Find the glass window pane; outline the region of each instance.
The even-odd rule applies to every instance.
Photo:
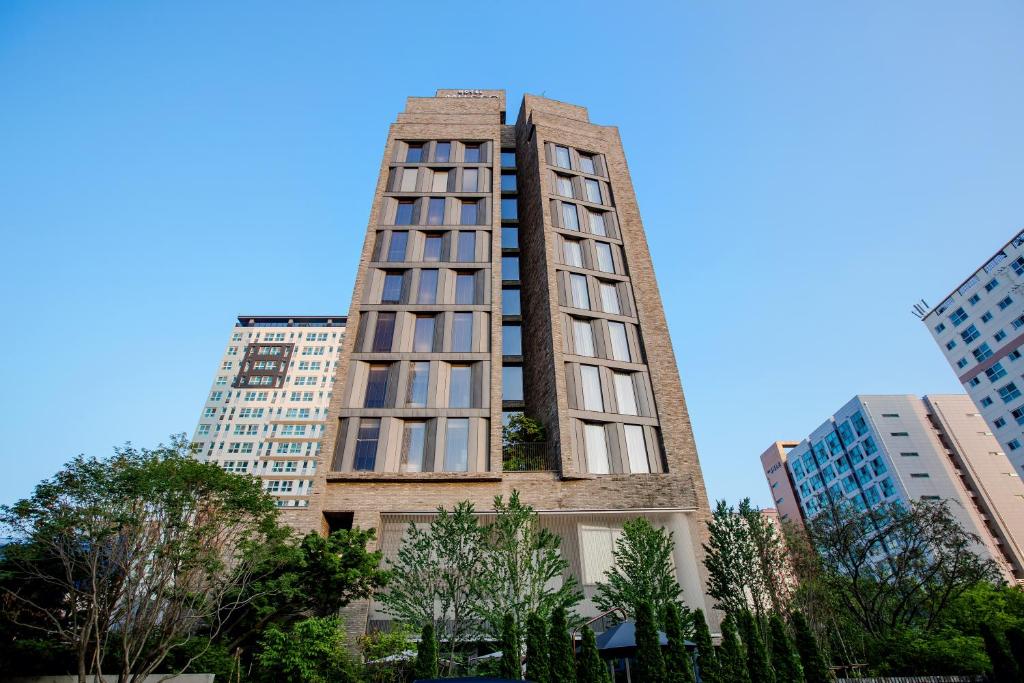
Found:
[[[372,345],[372,351],[377,352],[387,352],[391,351],[395,322],[395,312],[378,312],[374,337]]]
[[[450,161],[451,143],[446,141],[444,142],[437,142],[435,150],[435,162],[446,162]]]
[[[583,264],[581,243],[576,240],[564,240],[563,244],[564,260],[566,265],[583,268]]]
[[[461,208],[460,225],[478,225],[478,210],[479,206],[478,202],[466,201],[462,201]]]
[[[502,315],[515,316],[521,315],[520,292],[519,288],[507,288],[502,290]]]
[[[522,401],[524,396],[523,387],[523,375],[521,366],[507,365],[502,367],[502,380],[503,384],[502,395],[503,401]]]
[[[427,402],[427,395],[429,380],[429,361],[415,361],[410,364],[410,374],[406,400],[409,407],[425,407]]]
[[[511,168],[516,166],[515,154],[514,150],[502,150],[501,155],[501,166]]]
[[[448,185],[448,171],[444,170],[435,170],[433,173],[432,183],[431,188],[432,192],[446,192]]]
[[[457,260],[463,262],[472,262],[476,260],[476,233],[472,231],[462,231],[458,233]]]
[[[649,473],[650,469],[643,427],[636,425],[625,425],[624,428],[630,473]]]
[[[505,220],[517,220],[518,215],[517,202],[516,198],[504,197],[501,201],[501,218]]]
[[[581,309],[590,309],[589,294],[587,288],[587,281],[586,276],[578,274],[570,274],[571,298],[571,303],[573,307]]]
[[[626,330],[624,323],[609,321],[608,323],[611,341],[612,357],[615,360],[628,362],[631,361]]]
[[[475,275],[467,273],[459,273],[456,277],[456,281],[455,304],[475,304]]]
[[[416,188],[418,174],[418,170],[413,168],[407,168],[402,171],[400,191],[405,192],[414,192]]]
[[[465,418],[448,418],[447,423],[446,445],[444,471],[468,471],[468,426],[469,420]]]
[[[563,146],[555,146],[555,159],[556,165],[562,168],[571,169],[569,149]]]
[[[556,192],[559,196],[571,198],[574,197],[571,177],[568,176],[556,175]]]
[[[577,355],[593,357],[595,354],[592,323],[588,320],[573,319],[574,350]]]
[[[354,470],[361,471],[372,471],[375,467],[376,454],[379,436],[380,424],[380,418],[361,418],[357,435],[354,465]]]
[[[614,284],[606,283],[600,283],[600,289],[602,304],[602,308],[604,312],[615,314],[621,314],[618,295],[617,288]]]
[[[450,378],[449,407],[454,408],[466,408],[470,407],[471,399],[471,365],[452,365],[450,369]]]
[[[597,262],[598,270],[605,272],[614,273],[614,267],[611,248],[609,244],[594,241],[597,258]]]
[[[514,192],[517,188],[517,177],[515,173],[501,173],[501,190]]]
[[[466,145],[465,148],[464,161],[470,163],[477,163],[482,159],[480,154],[481,150],[480,145]]]
[[[502,248],[516,249],[519,246],[518,241],[518,228],[503,226],[501,237],[502,239],[501,244]]]
[[[580,165],[582,172],[590,174],[596,174],[596,171],[594,163],[594,159],[592,156],[580,154]]]
[[[418,143],[414,144],[409,144],[407,149],[406,162],[417,163],[422,161],[423,145],[422,143]]]
[[[585,184],[588,201],[595,203],[602,203],[601,196],[600,185],[597,180],[590,179],[586,179]]]
[[[636,401],[635,389],[631,373],[617,373],[613,373],[617,404],[619,413],[627,415],[638,415],[638,411]]]
[[[470,352],[472,349],[473,314],[466,312],[458,312],[453,314],[452,339],[452,352]]]
[[[434,339],[435,316],[431,315],[429,316],[416,316],[414,334],[413,351],[420,352],[429,352],[433,351]]]
[[[590,212],[590,230],[594,235],[607,236],[606,226],[604,214],[603,212]]]
[[[392,231],[387,258],[388,261],[397,262],[404,261],[406,254],[408,238],[408,231]]]
[[[592,411],[603,412],[603,402],[601,390],[601,385],[599,369],[595,366],[581,365],[580,370],[582,383],[583,403],[583,409]]]
[[[608,474],[610,470],[607,448],[605,426],[600,424],[584,424],[584,438],[588,471],[593,474]]]
[[[503,325],[502,329],[503,335],[502,341],[503,345],[503,355],[508,356],[522,356],[521,325]]]
[[[504,256],[502,259],[502,276],[503,280],[519,280],[519,261],[518,257],[510,256]]]
[[[364,403],[364,407],[369,408],[385,407],[387,389],[387,382],[390,366],[386,364],[374,364],[369,367],[366,392]]]
[[[400,201],[398,204],[395,221],[395,225],[412,225],[414,202],[410,200],[408,201]]]
[[[562,209],[563,217],[562,226],[564,229],[575,230],[579,230],[579,225],[576,205],[568,203],[562,203]]]
[[[432,304],[436,303],[436,296],[438,273],[437,269],[426,269],[420,271],[419,291],[417,301],[420,304]]]
[[[428,224],[433,225],[440,225],[444,223],[444,216],[445,198],[429,198],[428,219]]]
[[[408,472],[418,472],[422,471],[425,444],[426,426],[425,422],[406,422],[404,426],[401,465],[401,471]]]
[[[385,276],[381,299],[381,303],[400,303],[402,287],[404,278],[402,274],[398,273],[387,273]]]
[[[442,246],[442,237],[439,235],[425,235],[423,261],[432,262],[440,261]]]
[[[467,168],[463,170],[463,185],[462,190],[465,192],[477,192],[478,190],[479,169],[473,168]]]

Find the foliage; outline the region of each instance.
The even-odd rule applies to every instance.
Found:
[[[507,445],[517,443],[537,443],[546,441],[546,432],[543,424],[534,418],[529,417],[521,412],[515,412],[510,415],[502,430],[503,444]]]
[[[664,683],[666,679],[666,670],[659,639],[658,624],[651,602],[643,599],[633,607],[635,618],[636,664],[638,679],[649,683]]]
[[[550,683],[573,683],[576,679],[574,644],[568,626],[565,607],[557,607],[552,614],[549,633]]]
[[[667,675],[665,679],[667,683],[694,683],[695,679],[691,659],[685,643],[684,621],[680,605],[671,602],[666,608],[665,615],[666,634],[668,642],[665,660]]]
[[[548,635],[546,626],[542,617],[535,612],[531,612],[527,618],[526,625],[526,679],[534,683],[550,683],[550,662],[548,650]]]
[[[502,654],[500,672],[501,677],[506,679],[519,680],[522,675],[521,653],[519,637],[514,616],[509,612],[503,619],[499,643]]]
[[[826,683],[832,680],[829,668],[819,648],[817,640],[809,627],[803,614],[799,612],[794,612],[791,617],[795,637],[796,647],[798,652],[806,683]]]
[[[769,618],[769,629],[771,649],[771,661],[776,680],[780,683],[801,683],[804,679],[798,656],[791,638],[782,619],[776,613]]]
[[[994,630],[988,623],[982,623],[981,628],[981,634],[984,640],[986,652],[991,664],[991,675],[990,680],[994,683],[1019,683],[1021,679],[1021,674],[1014,659],[1002,638]]]
[[[990,669],[983,639],[979,636],[969,636],[950,629],[942,629],[935,632],[925,633],[918,629],[907,629],[880,641],[872,641],[872,655],[870,669],[890,675],[983,675]]]
[[[667,606],[678,602],[681,592],[672,562],[674,541],[671,533],[655,527],[643,516],[624,522],[621,536],[616,540],[613,552],[614,564],[605,572],[605,581],[598,583],[594,604],[602,611],[619,608],[625,611],[628,617],[635,617],[633,609],[640,601],[649,600],[660,622]]]
[[[438,646],[433,623],[428,621],[422,628],[415,661],[413,673],[414,679],[433,679],[439,676],[438,656]]]
[[[1005,634],[1010,651],[1013,655],[1017,666],[1020,672],[1024,675],[1024,628],[1017,626],[1008,629]]]
[[[722,624],[722,643],[718,653],[719,674],[722,683],[752,683],[749,675],[744,652],[738,636],[733,616],[728,614]]]
[[[576,683],[611,683],[610,673],[607,665],[601,658],[596,645],[596,638],[594,633],[588,626],[582,629],[580,650],[577,665]]]
[[[697,663],[702,683],[724,683],[719,672],[719,668],[716,653],[703,610],[699,609],[693,611],[692,618],[694,636],[693,638],[697,648]]]
[[[378,630],[360,636],[358,640],[359,649],[365,664],[364,677],[367,683],[403,683],[407,680],[411,665],[405,654],[413,650],[412,633],[406,624],[397,623],[389,630]]]
[[[72,651],[80,679],[91,673],[102,675],[103,665],[110,662],[119,670],[119,680],[139,679],[159,666],[196,631],[203,628],[211,639],[240,605],[230,597],[253,581],[262,549],[277,530],[274,501],[261,490],[258,479],[233,475],[191,457],[190,447],[182,434],[154,450],[124,446],[108,459],[76,457],[50,479],[40,482],[31,497],[0,509],[0,525],[15,541],[4,548],[5,600],[14,607],[11,619]]]
[[[275,625],[269,626],[260,642],[260,650],[257,656],[257,679],[268,683],[285,680],[295,683],[347,683],[359,680],[359,671],[347,648],[340,620],[332,617],[323,618],[316,617],[296,622],[285,630]]]
[[[752,683],[775,683],[775,674],[769,663],[767,651],[764,640],[755,619],[749,611],[745,610],[738,617],[739,625],[746,651],[746,665]]]

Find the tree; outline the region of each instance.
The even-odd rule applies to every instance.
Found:
[[[737,613],[747,608],[754,595],[760,595],[755,582],[757,571],[756,552],[748,533],[745,520],[721,499],[716,504],[709,526],[709,541],[704,546],[705,554],[705,565],[708,571],[708,594],[717,601],[715,606],[728,614]]]
[[[611,679],[608,667],[601,658],[596,645],[596,639],[593,631],[588,627],[583,627],[582,632],[581,643],[577,667],[576,683],[610,683]]]
[[[771,663],[775,673],[776,680],[780,683],[803,683],[803,674],[799,662],[799,658],[783,621],[776,613],[769,618],[769,624],[771,648]]]
[[[414,666],[413,677],[417,679],[435,679],[439,676],[438,657],[438,646],[433,623],[429,622],[422,626],[420,641],[417,646],[417,652]]]
[[[718,655],[719,672],[721,683],[751,683],[746,662],[746,658],[741,645],[732,614],[726,616],[722,624],[722,643]]]
[[[527,618],[526,641],[526,679],[534,683],[549,683],[550,679],[549,654],[547,644],[548,633],[543,618],[535,612],[531,612]]]
[[[783,614],[788,607],[793,591],[793,583],[788,556],[780,528],[767,517],[746,498],[741,501],[738,507],[738,513],[745,523],[747,535],[754,553],[756,575],[752,581],[755,612],[759,622],[763,623],[768,607],[776,614]]]
[[[514,412],[509,417],[502,429],[503,442],[505,446],[518,443],[530,443],[545,442],[546,434],[543,424],[521,412]]]
[[[576,680],[574,644],[568,626],[566,612],[564,607],[557,607],[552,614],[549,635],[550,679],[551,683],[572,683]]]
[[[253,580],[265,546],[277,531],[275,504],[254,478],[229,474],[216,466],[193,459],[188,443],[182,434],[153,450],[124,446],[107,459],[76,457],[52,478],[39,483],[31,497],[0,509],[0,525],[14,541],[4,548],[5,596],[25,620],[22,625],[63,644],[73,655],[80,682],[90,674],[102,675],[104,663],[115,662],[119,681],[140,681],[201,628],[207,636],[205,652],[223,624],[242,605],[230,598]],[[47,599],[38,601],[40,587],[46,587]]]
[[[817,640],[810,629],[804,616],[799,612],[794,612],[791,616],[792,624],[795,635],[796,646],[800,659],[806,683],[827,683],[832,680],[829,668],[819,648]]]
[[[695,679],[690,655],[686,647],[684,628],[684,622],[680,605],[671,602],[667,607],[665,612],[666,634],[668,642],[665,660],[667,675],[665,679],[667,683],[694,683]]]
[[[989,658],[992,669],[991,682],[996,683],[1019,683],[1021,679],[1021,674],[1014,659],[1002,638],[986,623],[981,623],[981,634],[984,640],[986,652]]]
[[[697,664],[702,683],[725,683],[721,676],[714,646],[704,614],[701,608],[693,611],[692,617],[694,632],[694,641],[697,647]]]
[[[365,683],[406,683],[415,665],[415,660],[409,661],[407,655],[414,647],[411,636],[412,632],[407,624],[397,623],[387,630],[375,630],[364,634],[358,638],[359,649],[365,662],[364,677]],[[415,647],[418,657],[420,646],[418,642]],[[434,639],[434,650],[436,659],[436,639]]]
[[[358,668],[347,649],[340,619],[331,617],[325,618],[312,618],[296,622],[285,631],[274,624],[268,628],[260,642],[260,650],[257,656],[257,679],[269,683],[285,680],[295,683],[353,683],[360,678]]]
[[[512,680],[519,680],[522,676],[520,641],[514,616],[509,612],[503,619],[499,644],[502,654],[500,668],[501,677]]]
[[[678,603],[681,592],[672,561],[674,542],[672,534],[654,526],[643,516],[624,522],[621,536],[616,540],[613,552],[613,565],[605,573],[605,580],[599,583],[594,601],[599,610],[622,609],[628,617],[635,617],[633,607],[640,602],[649,599],[660,623],[667,605]]]
[[[1010,651],[1013,655],[1018,669],[1024,675],[1024,629],[1020,626],[1015,626],[1010,628],[1006,632],[1006,638]]]
[[[752,683],[775,683],[775,675],[769,663],[768,656],[764,640],[753,616],[747,609],[739,614],[739,625],[746,651],[746,666]]]
[[[664,683],[666,679],[665,663],[662,655],[657,621],[651,603],[642,599],[633,609],[635,616],[636,665],[638,680],[653,683]]]

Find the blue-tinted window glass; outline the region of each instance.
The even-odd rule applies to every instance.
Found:
[[[515,173],[501,173],[501,190],[504,191],[514,192],[517,188],[517,177]]]
[[[502,314],[508,316],[516,316],[521,315],[520,292],[519,288],[507,288],[502,290]]]
[[[502,398],[506,401],[514,401],[523,400],[523,378],[521,366],[506,366],[502,368],[503,393]]]
[[[958,326],[967,319],[968,316],[962,307],[952,313],[949,318],[954,326]]]
[[[517,220],[518,216],[517,203],[517,198],[510,198],[506,197],[501,199],[501,217],[505,220]]]
[[[408,231],[393,231],[391,235],[387,259],[389,261],[397,262],[405,260],[408,238]]]
[[[375,467],[376,454],[379,436],[380,424],[380,418],[361,418],[357,436],[354,465],[354,469],[358,471],[372,471]]]
[[[522,350],[521,325],[503,325],[502,330],[503,334],[502,338],[503,350],[503,355],[510,356],[522,356]]]
[[[413,201],[399,201],[396,214],[395,225],[411,225],[412,223],[414,203]]]
[[[503,226],[501,234],[501,244],[502,248],[511,249],[516,249],[519,247],[518,228]]]
[[[423,158],[423,144],[409,144],[406,157],[406,162],[415,163],[421,162]]]
[[[479,207],[479,203],[475,202],[463,201],[461,205],[460,225],[478,225]]]
[[[450,161],[451,143],[449,142],[437,142],[435,150],[435,162],[446,162]]]
[[[465,145],[464,161],[468,163],[477,163],[481,161],[481,146],[477,144],[475,145]]]
[[[519,261],[518,257],[511,256],[502,257],[502,276],[503,280],[520,280],[519,269]]]
[[[502,150],[501,155],[501,163],[502,167],[510,168],[514,168],[516,165],[516,161],[515,154],[514,150]]]

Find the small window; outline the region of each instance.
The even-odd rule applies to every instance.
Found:
[[[390,365],[386,364],[371,364],[369,368],[367,379],[367,385],[363,408],[378,408],[385,407],[387,392],[388,380],[388,376],[390,372]]]
[[[993,316],[990,311],[986,311],[981,317],[981,322],[986,323],[992,320]]]
[[[446,142],[437,142],[435,150],[435,162],[450,162],[451,142],[444,141]]]
[[[950,315],[949,319],[955,327],[958,326],[967,319],[968,316],[962,307],[960,307]]]
[[[423,159],[423,143],[409,143],[405,161],[409,163],[420,163]]]
[[[1004,310],[1011,305],[1013,301],[1011,297],[1008,296],[998,302],[998,307],[999,305],[1000,310]]]
[[[413,351],[418,352],[430,352],[434,351],[435,324],[435,315],[418,315],[415,319],[413,346]]]
[[[896,437],[906,437],[908,436],[908,432],[893,432],[892,431],[891,436]]]
[[[502,279],[505,280],[517,281],[520,279],[519,268],[519,259],[515,256],[502,256]]]
[[[556,175],[556,192],[559,196],[571,198],[574,196],[571,176]]]
[[[402,446],[401,472],[422,472],[426,439],[426,423],[421,421],[408,421],[404,423]]]
[[[882,416],[884,418],[896,418],[900,417],[898,413],[883,413]]]
[[[515,227],[503,226],[501,233],[501,245],[503,249],[518,249],[519,245],[518,234],[518,228]]]
[[[517,189],[517,177],[515,173],[501,173],[501,190],[504,192],[515,192]]]
[[[572,323],[573,329],[574,351],[576,355],[591,357],[595,357],[595,349],[592,324],[589,320],[573,318]]]
[[[504,220],[508,220],[513,221],[518,219],[518,212],[517,199],[513,197],[503,197],[501,200],[501,218]]]
[[[479,212],[480,206],[479,202],[473,201],[464,201],[461,202],[461,206],[460,225],[479,225]]]
[[[566,265],[581,268],[583,267],[582,250],[581,242],[577,240],[564,239],[563,242],[563,257]]]
[[[901,457],[919,457],[919,453],[915,452],[902,452],[900,453]]]
[[[993,423],[996,428],[1001,428],[1005,426],[1006,422],[1004,418],[997,418]]]
[[[968,301],[970,305],[974,305],[980,301],[980,296],[977,294],[975,294],[970,297],[969,297]]]
[[[452,335],[451,351],[456,352],[468,352],[472,351],[473,336],[473,313],[469,312],[457,312],[453,314]]]
[[[450,370],[449,403],[449,408],[466,408],[471,407],[471,386],[472,370],[470,365],[451,365]]]
[[[562,227],[565,229],[579,231],[579,226],[577,208],[575,204],[567,203],[562,203]]]
[[[625,324],[620,322],[609,321],[608,326],[611,343],[611,354],[613,359],[618,361],[631,362]]]
[[[481,160],[481,148],[479,144],[465,144],[464,158],[464,162],[469,163],[479,163]]]
[[[516,166],[515,150],[501,150],[501,165],[505,168],[515,168]]]
[[[621,309],[616,285],[609,283],[600,283],[600,290],[602,305],[602,310],[607,313],[621,315]]]
[[[438,270],[434,269],[425,269],[420,271],[420,279],[417,303],[422,304],[436,304],[436,296],[438,276]]]
[[[356,443],[354,467],[355,471],[374,471],[376,458],[380,427],[380,418],[362,418],[360,420]]]
[[[445,198],[430,198],[428,206],[428,224],[433,225],[440,225],[444,223]]]
[[[1003,341],[1007,335],[1003,330],[998,330],[993,336],[994,341],[999,342]]]
[[[387,256],[387,260],[393,262],[400,262],[405,260],[409,233],[406,231],[395,231],[391,233],[390,243]]]
[[[569,274],[570,286],[570,300],[573,307],[580,309],[590,309],[589,295],[586,276],[579,274]]]
[[[414,201],[410,200],[403,200],[398,202],[395,221],[395,225],[411,225],[413,222]]]
[[[599,204],[602,203],[600,184],[597,180],[590,179],[586,179],[585,184],[587,199],[590,202]]]
[[[601,424],[587,423],[584,427],[584,441],[588,473],[594,474],[609,474],[610,466],[607,448],[607,439],[605,426]]]
[[[984,408],[992,405],[993,401],[990,397],[986,396],[981,399],[979,403]]]
[[[462,191],[467,192],[477,192],[479,189],[479,169],[475,168],[467,168],[463,170],[462,185]]]
[[[555,162],[556,166],[566,169],[570,169],[571,167],[569,149],[563,146],[555,146]]]
[[[424,248],[422,261],[427,262],[437,262],[441,260],[441,255],[443,240],[442,235],[438,234],[427,234],[424,238]]]
[[[412,407],[426,407],[429,382],[429,361],[415,361],[410,363],[409,378],[406,401],[407,406]]]
[[[523,381],[523,371],[521,366],[515,365],[504,365],[502,368],[502,397],[503,401],[522,401],[524,398]]]
[[[401,302],[401,296],[404,277],[402,273],[386,273],[384,279],[381,303],[390,304],[396,304]]]
[[[941,334],[945,329],[945,327],[944,323],[939,323],[934,329],[937,334]]]
[[[444,467],[444,471],[468,471],[469,423],[468,418],[448,418],[447,425],[446,445]]]
[[[997,287],[999,283],[997,279],[991,279],[985,286],[985,291],[990,292]]]
[[[502,314],[506,316],[517,316],[521,315],[520,291],[518,288],[506,288],[502,290]]]
[[[458,233],[457,260],[461,262],[474,262],[476,259],[476,233],[473,231],[462,231]]]
[[[614,273],[615,271],[611,248],[609,244],[602,242],[594,242],[597,256],[597,264],[598,270],[608,273]]]
[[[639,415],[632,373],[627,373],[615,372],[613,374],[616,402],[618,409],[618,413],[626,415]]]
[[[596,174],[596,170],[593,156],[584,154],[579,154],[580,162],[580,167],[582,172],[593,175]]]
[[[503,355],[508,356],[522,356],[522,345],[521,326],[517,324],[507,324],[502,326],[502,333]]]
[[[461,305],[471,305],[475,303],[475,276],[471,273],[457,273],[456,279],[455,303]]]
[[[604,212],[599,212],[591,211],[589,217],[590,233],[601,236],[607,236],[607,232]]]
[[[961,333],[961,337],[965,343],[969,343],[980,337],[980,333],[977,329],[975,325],[972,324]]]
[[[599,367],[588,365],[579,365],[580,369],[584,410],[600,412],[604,411],[600,374]]]
[[[381,311],[377,315],[376,323],[372,347],[372,352],[390,352],[391,350],[395,325],[395,312]]]
[[[920,479],[925,478],[930,478],[930,475],[927,473],[911,473],[911,478],[916,478]]]

